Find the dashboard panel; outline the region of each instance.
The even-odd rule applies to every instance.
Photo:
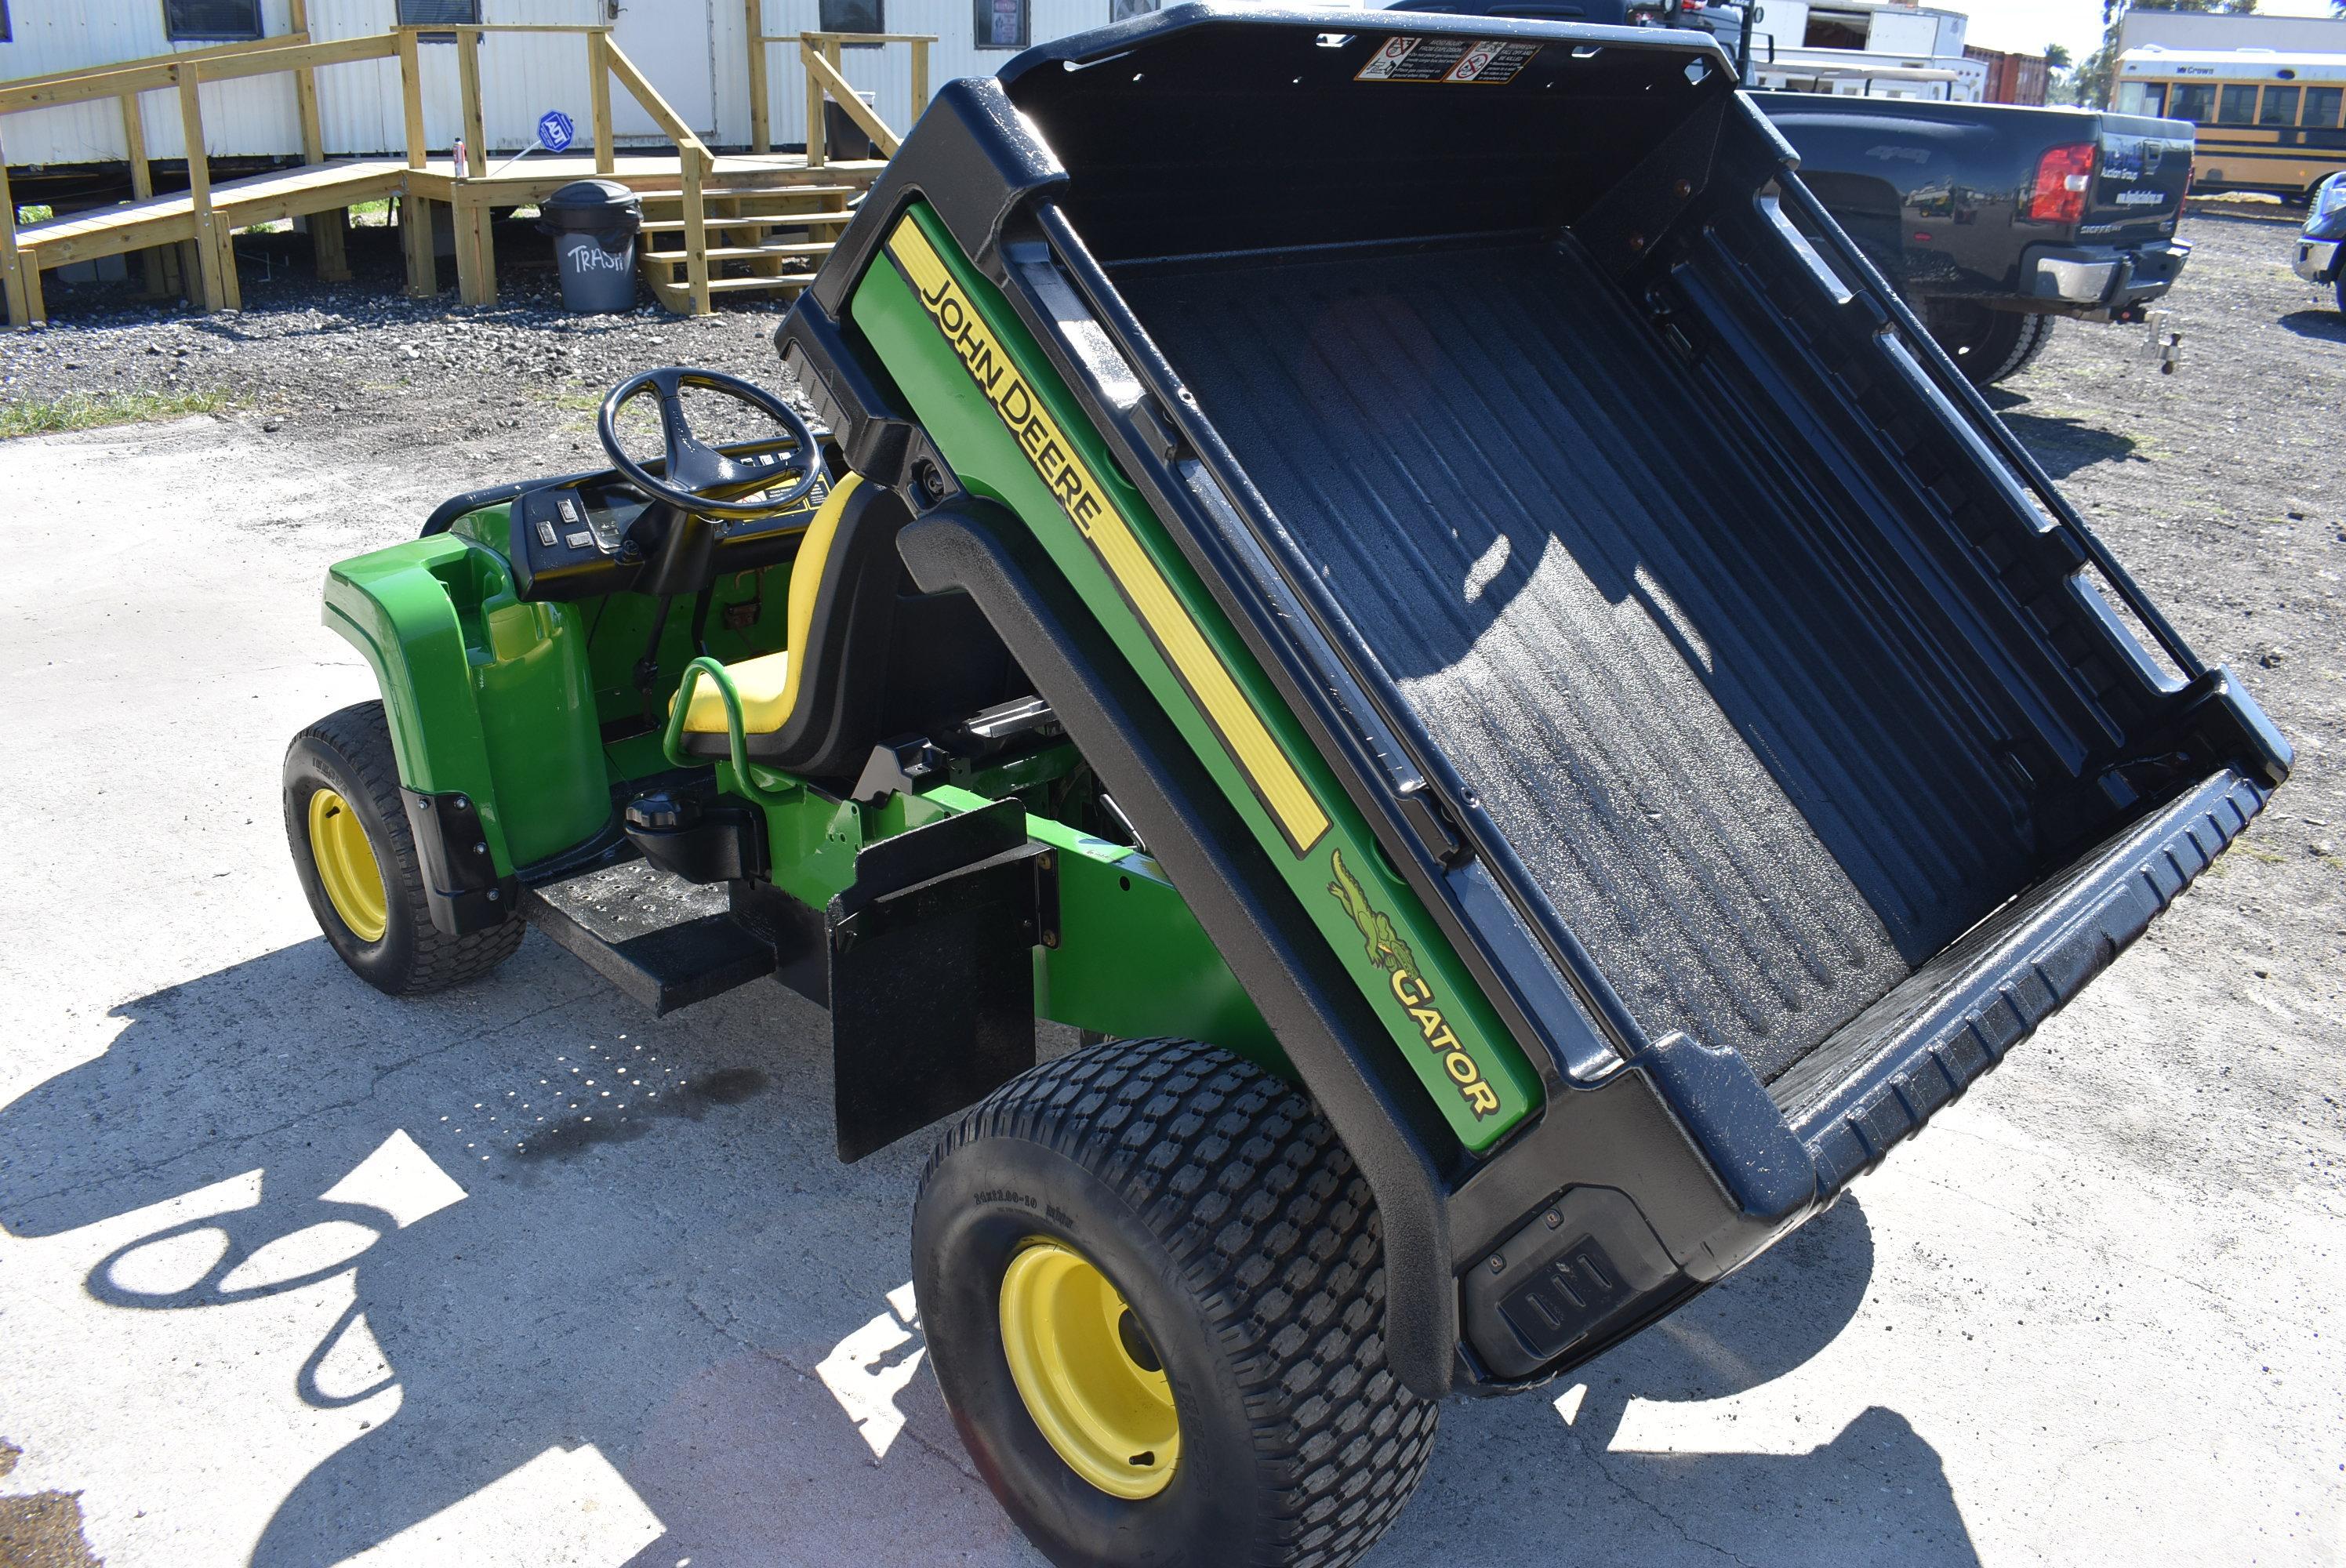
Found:
[[[768,518],[733,522],[682,518],[672,507],[648,503],[631,485],[607,473],[550,482],[523,492],[512,501],[508,557],[522,600],[568,601],[633,590],[660,561],[670,533],[682,523],[708,532],[706,546],[694,552],[697,584],[661,584],[669,593],[706,585],[732,572],[770,565],[789,556],[831,487],[823,479],[787,511]]]

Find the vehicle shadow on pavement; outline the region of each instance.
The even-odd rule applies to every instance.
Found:
[[[1419,1501],[1387,1541],[1394,1563],[1448,1562],[1472,1520],[1508,1520],[1525,1537],[1525,1550],[1494,1550],[1485,1561],[1551,1560],[1582,1568],[1679,1563],[1869,1563],[1955,1568],[1978,1562],[1938,1454],[1897,1411],[1875,1405],[1835,1430],[1817,1430],[1807,1451],[1702,1451],[1708,1444],[1674,1435],[1674,1409],[1742,1395],[1795,1371],[1851,1329],[1872,1276],[1873,1237],[1861,1206],[1849,1197],[1733,1278],[1644,1333],[1536,1393],[1458,1406],[1448,1412]],[[1782,1416],[1754,1411],[1753,1439],[1772,1447],[1791,1447]],[[1647,1443],[1694,1444],[1655,1452]]]
[[[2287,331],[2302,337],[2326,341],[2346,343],[2346,311],[2310,309],[2294,311],[2279,318],[2279,324]]]
[[[198,1409],[222,1379],[265,1381],[291,1421],[333,1422],[337,1448],[304,1474],[273,1471],[267,1433],[208,1430],[206,1450],[282,1501],[250,1556],[256,1568],[315,1568],[392,1542],[386,1560],[674,1564],[1037,1563],[969,1466],[927,1369],[908,1289],[905,1231],[925,1138],[843,1168],[831,1153],[828,1036],[820,1013],[764,984],[655,1022],[535,937],[495,978],[445,996],[396,1003],[361,985],[314,940],[126,1003],[110,1049],[0,1108],[0,1227],[28,1241],[109,1224],[69,1277],[102,1308],[152,1317],[138,1333],[175,1399]],[[1718,1556],[1711,1542],[1748,1562],[1973,1562],[1938,1457],[1894,1412],[1872,1409],[1807,1452],[1638,1452],[1641,1402],[1714,1400],[1773,1380],[1808,1360],[1850,1325],[1872,1276],[1872,1242],[1861,1208],[1848,1201],[1688,1310],[1564,1381],[1587,1385],[1567,1426],[1554,1392],[1453,1407],[1423,1492],[1375,1563],[1454,1562],[1458,1529],[1471,1529],[1477,1560],[1658,1563]],[[244,1303],[301,1308],[281,1343],[241,1341]],[[531,1535],[552,1518],[598,1521],[591,1546]],[[120,1432],[164,1467],[174,1461],[161,1432]]]
[[[289,1426],[340,1420],[342,1445],[305,1474],[283,1469],[282,1436],[226,1425],[206,1431],[204,1447],[281,1502],[251,1553],[254,1568],[321,1568],[398,1537],[387,1562],[646,1563],[934,1563],[940,1540],[976,1561],[1035,1563],[962,1455],[909,1327],[872,1337],[910,1273],[906,1237],[922,1140],[842,1168],[831,1150],[828,1036],[820,1013],[766,984],[656,1021],[535,937],[489,982],[436,997],[396,1003],[364,987],[315,939],[117,1007],[123,1027],[107,1051],[0,1108],[0,1226],[17,1239],[58,1238],[112,1221],[75,1278],[95,1302],[151,1319],[136,1339],[190,1414],[231,1380],[243,1409],[264,1380]],[[238,1314],[266,1301],[290,1314],[299,1333],[245,1343]],[[586,1551],[522,1532],[584,1509],[599,1533]],[[122,1431],[111,1439],[149,1449],[158,1472],[177,1461],[163,1431]],[[51,1349],[55,1379],[73,1377],[71,1342]],[[853,1407],[833,1389],[883,1390]]]
[[[1998,389],[1988,389],[1986,400],[2051,477],[2065,480],[2081,469],[2099,463],[2117,461],[2148,462],[2138,451],[2138,443],[2131,436],[2100,428],[2074,414],[2029,412],[2027,397]]]

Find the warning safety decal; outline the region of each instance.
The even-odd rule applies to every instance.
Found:
[[[1539,53],[1541,43],[1506,40],[1478,40],[1398,36],[1386,38],[1354,77],[1361,81],[1434,82],[1457,84],[1504,85],[1513,80]]]

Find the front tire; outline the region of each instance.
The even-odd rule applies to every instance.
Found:
[[[1327,1568],[1351,1563],[1386,1529],[1413,1492],[1430,1456],[1438,1408],[1403,1390],[1384,1363],[1382,1237],[1370,1189],[1331,1128],[1299,1092],[1222,1051],[1188,1042],[1115,1042],[1086,1047],[1025,1074],[967,1115],[940,1145],[923,1177],[913,1226],[914,1288],[936,1374],[964,1441],[1000,1502],[1047,1557],[1059,1565],[1285,1564]]]
[[[477,980],[508,958],[523,940],[524,922],[513,916],[495,926],[454,938],[437,929],[431,921],[420,861],[400,797],[396,761],[383,707],[378,700],[348,707],[309,726],[290,746],[282,773],[285,823],[296,871],[322,933],[350,969],[389,995],[417,995]]]

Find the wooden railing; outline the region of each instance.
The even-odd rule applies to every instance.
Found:
[[[453,197],[435,170],[422,183],[430,200],[449,199],[456,227],[460,281],[471,304],[495,297],[488,229],[495,199],[516,177],[491,182],[479,56],[483,37],[492,33],[572,33],[585,39],[594,168],[606,176],[617,171],[611,89],[616,80],[678,149],[688,291],[695,312],[709,310],[706,194],[717,160],[703,140],[615,44],[607,25],[431,24],[348,38],[314,41],[306,31],[308,0],[291,0],[291,33],[0,84],[0,115],[111,98],[119,102],[133,199],[143,203],[156,195],[140,98],[149,92],[176,92],[187,158],[190,224],[173,212],[146,216],[158,233],[153,255],[168,259],[174,243],[193,250],[191,269],[205,310],[240,305],[227,219],[216,210],[199,91],[207,84],[284,72],[293,76],[304,162],[326,162],[314,72],[328,66],[394,57],[399,62],[407,168],[429,168],[419,37],[453,37],[461,102],[462,165],[452,168]],[[755,146],[769,151],[763,62],[767,45],[796,40],[808,79],[810,167],[824,163],[823,103],[837,101],[852,122],[892,155],[901,139],[850,87],[839,66],[843,47],[903,44],[912,48],[913,114],[927,102],[930,36],[810,33],[760,39],[753,54]],[[23,270],[39,263],[21,250],[4,152],[0,152],[0,277],[11,317],[21,321],[38,317],[37,271],[29,281]],[[342,213],[321,188],[309,213],[321,278],[347,278]],[[434,279],[432,224],[416,219],[422,201],[410,174],[403,228],[412,291],[431,292]],[[748,0],[755,25],[761,0]]]
[[[708,264],[705,253],[705,183],[716,162],[710,149],[611,38],[608,25],[515,24],[459,24],[402,26],[396,29],[405,98],[407,158],[411,168],[425,167],[426,152],[417,39],[423,35],[455,36],[465,165],[455,171],[458,179],[479,179],[489,174],[478,56],[481,38],[487,34],[568,34],[585,36],[591,130],[596,172],[609,175],[616,168],[610,88],[616,80],[678,148],[688,285],[696,314],[709,311]],[[475,224],[487,222],[486,207],[459,204]],[[457,242],[481,244],[480,237],[460,234]],[[476,272],[484,278],[489,270],[484,264]]]
[[[607,175],[616,169],[610,85],[617,80],[678,148],[688,283],[695,312],[709,311],[704,189],[716,160],[708,147],[610,38],[608,25],[444,24],[328,41],[312,41],[304,28],[306,0],[292,0],[294,33],[90,69],[64,72],[0,85],[0,115],[113,97],[118,99],[134,200],[150,199],[155,189],[139,98],[148,92],[176,90],[185,146],[199,297],[207,311],[240,306],[240,288],[222,252],[229,239],[215,213],[200,97],[203,84],[284,72],[293,74],[305,163],[325,162],[314,72],[321,66],[393,57],[400,62],[407,167],[423,170],[428,161],[418,35],[454,36],[466,158],[454,175],[460,181],[486,178],[488,155],[478,59],[481,37],[487,33],[570,33],[586,37],[595,170]],[[0,285],[13,320],[32,316],[22,255],[4,155],[0,149]],[[311,225],[321,279],[348,278],[341,213],[313,214]],[[487,202],[456,202],[460,247],[470,241],[475,266],[459,270],[477,280],[486,279],[486,235],[464,232],[490,221]],[[430,278],[432,241],[428,224],[403,223],[412,278]]]
[[[896,151],[902,137],[879,117],[846,80],[842,70],[842,48],[904,44],[911,49],[911,121],[917,119],[928,101],[930,87],[930,48],[938,39],[931,35],[819,32],[775,35],[765,33],[764,0],[745,0],[748,31],[752,153],[764,154],[771,151],[768,48],[777,43],[797,43],[806,79],[807,167],[822,168],[827,158],[825,100],[838,102],[848,117],[890,157]]]
[[[212,205],[200,102],[201,85],[281,72],[293,74],[305,163],[325,161],[314,75],[321,66],[392,56],[395,41],[387,34],[320,42],[311,40],[306,29],[306,0],[291,0],[291,33],[138,60],[103,69],[58,72],[0,85],[0,116],[110,97],[118,100],[134,199],[146,200],[155,194],[140,99],[145,93],[176,89],[187,159],[201,299],[207,309],[232,308],[240,302],[233,269],[224,267]],[[13,196],[8,187],[5,149],[0,149],[0,283],[5,286],[11,313],[21,321],[27,314]],[[331,280],[348,277],[341,225],[337,223],[316,226],[319,275]]]

